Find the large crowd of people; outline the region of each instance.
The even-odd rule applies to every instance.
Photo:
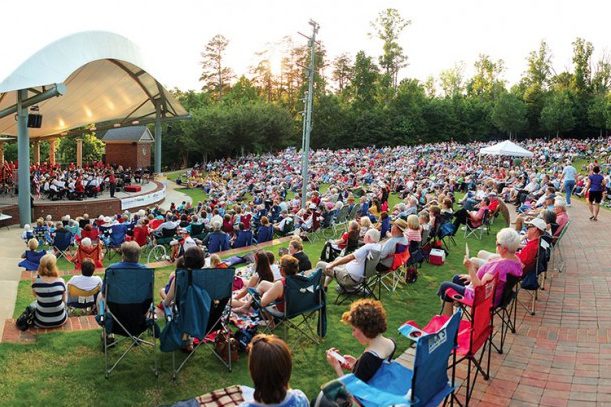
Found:
[[[177,182],[189,188],[201,188],[208,196],[201,202],[173,204],[167,212],[158,206],[133,213],[103,214],[91,219],[87,215],[74,219],[39,219],[35,226],[26,228],[23,237],[29,243],[23,261],[30,269],[38,257],[38,276],[33,285],[34,290],[53,286],[59,303],[64,292],[52,265],[55,261],[50,254],[37,257],[39,244],[55,245],[57,254],[84,249],[84,253],[90,253],[92,244],[104,249],[93,261],[100,260],[104,253],[122,246],[124,262],[109,267],[123,267],[125,260],[137,264],[139,251],[154,241],[166,241],[171,250],[170,260],[184,263],[199,258],[193,268],[201,268],[208,253],[213,265],[220,268],[234,265],[233,260],[223,259],[223,252],[235,247],[256,251],[250,260],[252,273],[234,284],[234,296],[229,307],[237,314],[252,314],[255,306],[266,308],[272,316],[284,312],[282,300],[288,277],[322,268],[325,288],[335,279],[345,291],[357,287],[364,277],[365,261],[373,250],[380,253],[379,272],[392,270],[396,253],[442,247],[444,237],[453,235],[462,227],[477,229],[499,215],[507,224],[496,234],[496,253],[480,252],[464,261],[466,272],[441,285],[439,293],[446,314],[453,311],[453,299],[445,294],[450,288],[467,298],[473,298],[475,288],[496,278],[497,302],[509,275],[520,276],[534,266],[541,237],[545,234],[557,239],[568,223],[567,207],[571,206],[574,195],[587,196],[593,221],[600,216],[599,207],[611,197],[611,137],[585,140],[530,140],[522,145],[534,153],[533,159],[477,156],[484,142],[465,145],[453,143],[311,152],[307,204],[302,208],[299,155],[293,148],[274,154],[218,160],[188,170]],[[385,311],[381,302],[361,299],[353,304],[341,320],[352,326],[354,336],[366,349],[360,358],[344,354],[340,363],[334,347],[329,350],[327,360],[337,375],[351,370],[364,381],[373,376],[383,361],[393,357],[395,345],[382,335],[386,330]],[[249,366],[255,387],[254,402],[258,405],[307,405],[303,393],[288,389],[291,367],[286,345],[270,337],[256,337],[251,343]],[[303,251],[303,241],[322,228],[328,228],[341,219],[347,231],[327,245],[320,262],[312,261]],[[272,240],[275,235],[292,237],[287,249],[279,252],[277,264],[274,253],[258,249],[256,245]],[[258,352],[273,352],[282,365],[272,372],[263,372]],[[34,323],[47,327],[65,323],[64,310],[56,303],[58,313],[53,320],[45,319],[43,307]],[[172,305],[175,287],[172,275],[161,295],[164,306]],[[67,249],[56,249],[55,238],[67,232],[71,243]],[[519,215],[512,223],[507,205],[514,205]],[[582,156],[591,161],[577,169],[573,163]],[[401,197],[398,204],[391,206],[389,200],[391,192]],[[270,388],[268,380],[282,384],[277,388]],[[458,191],[465,194],[461,200],[456,199]]]

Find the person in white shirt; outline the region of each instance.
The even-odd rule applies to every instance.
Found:
[[[315,269],[322,268],[325,275],[324,288],[326,289],[334,277],[342,286],[349,289],[358,285],[363,280],[365,269],[365,264],[367,257],[371,251],[380,251],[381,247],[379,243],[380,237],[380,232],[375,229],[369,229],[365,235],[364,240],[365,245],[348,255],[338,258],[330,263],[320,261],[317,265]]]
[[[96,288],[102,286],[102,279],[98,276],[93,275],[95,268],[95,264],[89,259],[85,259],[81,265],[81,275],[75,275],[68,281],[67,285],[72,285],[84,291],[90,291]]]

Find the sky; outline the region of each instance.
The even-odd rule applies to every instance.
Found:
[[[360,49],[377,59],[382,49],[381,41],[368,35],[371,31],[370,24],[383,9],[390,7],[398,9],[402,17],[412,21],[400,37],[400,44],[408,57],[408,66],[400,71],[399,78],[409,77],[424,80],[430,76],[437,78],[440,72],[462,62],[467,77],[472,74],[472,64],[482,52],[495,59],[503,59],[506,67],[503,77],[510,85],[517,82],[526,67],[526,57],[542,40],[546,40],[552,52],[552,64],[557,73],[571,68],[572,42],[579,35],[594,44],[593,63],[603,55],[611,55],[611,40],[607,21],[611,7],[611,2],[590,0],[573,1],[557,0],[446,0],[413,1],[371,0],[314,0],[306,1],[284,0],[233,0],[211,1],[179,0],[170,1],[110,0],[98,1],[34,0],[29,2],[13,1],[3,3],[0,30],[3,40],[0,45],[2,64],[16,67],[29,56],[52,41],[79,31],[96,30],[111,31],[125,36],[139,46],[147,58],[153,75],[168,88],[200,89],[201,53],[208,41],[216,34],[221,34],[230,40],[225,60],[237,75],[246,74],[257,61],[255,54],[278,42],[285,36],[291,36],[295,44],[305,44],[306,40],[297,33],[310,34],[309,20],[314,19],[320,26],[318,38],[325,46],[330,60],[344,52],[354,56]]]

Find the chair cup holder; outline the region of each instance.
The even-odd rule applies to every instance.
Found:
[[[454,294],[453,296],[452,294],[452,299],[459,301],[464,299],[464,296],[459,294]]]

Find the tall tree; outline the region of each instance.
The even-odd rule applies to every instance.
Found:
[[[509,133],[510,138],[517,132],[523,130],[526,124],[526,106],[524,102],[515,95],[510,93],[503,93],[497,99],[492,112],[492,121],[498,129]]]
[[[593,75],[592,80],[592,89],[595,94],[606,94],[611,88],[611,61],[608,54],[604,54],[596,64],[596,69]]]
[[[336,83],[338,91],[341,95],[352,79],[354,70],[351,59],[348,53],[343,53],[334,59],[333,63],[332,80]]]
[[[544,102],[544,98],[545,94],[549,88],[552,72],[551,59],[551,52],[546,42],[541,40],[538,50],[532,50],[527,58],[527,68],[518,88],[522,89],[522,99],[526,102],[527,110],[528,130],[531,135],[536,135],[540,129],[539,121]]]
[[[366,109],[373,108],[375,100],[376,90],[379,75],[378,68],[372,60],[372,58],[366,55],[364,51],[359,51],[356,55],[354,67],[354,74],[350,86],[350,92],[353,98],[355,108]]]
[[[465,89],[464,80],[464,66],[462,62],[460,62],[456,64],[455,63],[454,67],[442,71],[439,78],[440,84],[441,89],[445,97],[453,98],[457,96],[462,95]]]
[[[504,80],[501,79],[501,75],[504,69],[504,62],[500,59],[494,62],[487,54],[480,54],[478,59],[474,64],[475,74],[467,85],[467,94],[470,96],[480,97],[485,99],[492,100],[504,90]]]
[[[593,51],[593,44],[579,37],[572,43],[573,47],[573,55],[572,59],[574,67],[574,86],[577,93],[588,92],[591,90],[591,58]]]
[[[200,79],[203,83],[202,90],[208,90],[215,93],[217,99],[222,98],[224,92],[230,85],[231,80],[234,76],[232,70],[224,64],[224,54],[229,42],[223,35],[217,34],[206,45],[205,50],[201,53],[202,59],[202,73]]]
[[[541,123],[543,128],[548,131],[555,131],[556,138],[561,132],[572,130],[575,125],[575,118],[573,112],[573,104],[568,91],[563,91],[561,92],[555,92],[547,98],[541,113]]]
[[[607,127],[607,97],[603,94],[596,94],[592,99],[590,105],[588,109],[588,114],[589,124],[593,127],[599,129],[599,136],[603,137],[603,132]]]
[[[398,10],[393,8],[389,8],[379,13],[377,19],[371,25],[379,39],[383,41],[383,52],[379,59],[379,63],[385,74],[390,78],[390,82],[396,91],[398,83],[398,74],[399,70],[407,65],[407,57],[404,53],[403,49],[399,44],[399,38],[402,32],[411,22],[402,18]]]

